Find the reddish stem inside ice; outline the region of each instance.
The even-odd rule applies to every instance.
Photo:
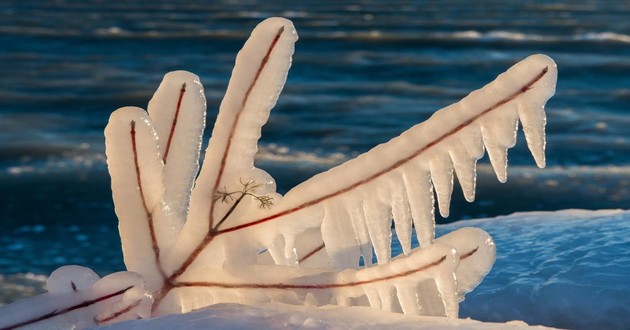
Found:
[[[164,164],[166,164],[173,138],[178,121],[180,111],[182,103],[183,98],[186,91],[186,83],[183,83],[181,87],[176,107],[176,110],[172,122],[170,131],[168,137],[163,157]]]
[[[162,276],[166,277],[162,269],[160,261],[160,249],[157,240],[153,216],[147,205],[142,183],[142,177],[138,157],[138,152],[136,135],[136,131],[135,129],[136,125],[135,121],[131,121],[130,135],[132,147],[133,157],[136,174],[136,182],[144,210],[146,215],[147,223],[150,235],[152,248],[156,264]]]

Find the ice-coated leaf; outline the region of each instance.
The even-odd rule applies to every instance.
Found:
[[[364,199],[366,195],[374,195],[400,172],[403,176],[429,169],[440,200],[440,206],[446,204],[446,193],[451,189],[448,185],[451,168],[446,157],[450,158],[467,200],[473,201],[476,177],[475,164],[482,154],[484,141],[491,140],[494,147],[507,148],[514,145],[513,131],[515,127],[514,115],[493,115],[504,111],[513,113],[515,106],[519,109],[518,113],[526,130],[527,140],[538,165],[544,165],[543,156],[544,142],[543,105],[554,94],[557,73],[555,63],[549,57],[542,55],[532,55],[509,69],[483,88],[473,92],[459,102],[436,112],[430,119],[413,127],[399,136],[350,161],[312,178],[290,190],[274,208],[253,222],[266,222],[280,217],[288,219],[280,225],[285,229],[292,223],[310,221],[312,227],[320,226],[321,218],[304,217],[306,209],[320,207],[341,198],[347,201]],[[368,225],[371,237],[385,237],[389,235],[389,228],[373,224],[384,220],[365,216],[364,220]],[[418,208],[434,207],[416,194],[407,196],[411,209],[419,213],[429,213]],[[388,259],[387,244],[371,241],[378,257]],[[324,241],[351,239],[356,233],[336,231],[332,237],[324,237]],[[418,233],[432,232],[433,222],[427,221],[415,224]],[[369,207],[384,210],[391,207],[386,200],[376,201]],[[422,246],[427,246],[434,237],[418,234]],[[501,161],[496,161],[497,172],[500,180],[504,177]],[[345,252],[328,248],[329,255],[334,259],[336,254]],[[354,261],[345,267],[356,267],[358,261]],[[413,184],[417,180],[405,180],[406,185]],[[280,226],[278,221],[274,221],[274,226]]]
[[[84,267],[72,265],[62,266],[51,273],[47,280],[47,288],[49,293],[64,293],[81,290],[91,287],[96,282],[101,278],[98,275],[90,269]]]
[[[481,281],[490,270],[495,261],[496,249],[494,242],[490,236],[483,230],[477,228],[465,227],[447,234],[436,239],[436,243],[445,244],[454,247],[459,256],[460,260],[456,273],[457,285],[457,293],[462,301],[464,294],[473,290]]]
[[[297,36],[292,23],[286,19],[270,18],[259,24],[237,56],[235,66],[213,130],[202,169],[193,190],[188,218],[176,246],[169,256],[167,268],[172,272],[186,264],[189,255],[196,253],[194,249],[205,240],[212,230],[219,230],[242,224],[239,220],[248,203],[256,209],[256,201],[247,195],[235,212],[230,212],[232,204],[228,203],[231,199],[224,200],[215,198],[217,194],[222,192],[226,194],[243,190],[247,184],[258,185],[252,191],[259,195],[264,195],[275,192],[275,182],[267,173],[254,167],[253,163],[261,128],[268,118],[270,110],[274,106],[286,79]],[[226,259],[203,255],[198,258],[213,263],[224,263]],[[227,262],[239,262],[240,258],[234,257]]]
[[[198,76],[186,71],[175,71],[167,74],[150,101],[147,110],[159,138],[158,142],[160,151],[164,164],[163,174],[164,186],[163,200],[168,202],[167,206],[169,215],[175,224],[181,227],[187,215],[190,196],[194,181],[199,169],[199,157],[205,125],[206,103],[203,87]],[[170,248],[166,245],[162,248]]]
[[[169,245],[177,233],[178,224],[165,211],[162,196],[164,190],[163,181],[163,164],[159,150],[157,134],[147,112],[139,108],[128,107],[119,109],[112,114],[105,130],[107,163],[112,181],[112,190],[116,213],[119,219],[119,227],[125,263],[128,270],[137,272],[143,275],[149,289],[157,289],[164,278],[163,270],[159,261],[164,251],[161,247]]]
[[[453,246],[442,244],[434,244],[425,249],[417,249],[408,256],[395,259],[388,263],[358,270],[349,269],[339,272],[329,269],[325,271],[321,269],[305,269],[283,266],[252,266],[249,272],[227,272],[219,279],[206,276],[217,270],[198,268],[179,277],[177,287],[158,308],[170,309],[179,308],[183,312],[219,302],[253,304],[271,301],[298,304],[308,303],[312,305],[346,304],[370,306],[387,311],[400,312],[404,311],[418,315],[429,315],[427,311],[436,310],[442,311],[431,315],[457,317],[458,297],[454,273],[459,261],[459,256]],[[422,296],[418,282],[433,286],[438,294],[426,297],[422,300],[411,300],[410,295]],[[191,295],[197,299],[188,299]]]
[[[120,272],[109,275],[101,279],[91,270],[80,266],[63,266],[52,273],[48,281],[49,293],[21,300],[5,306],[0,306],[0,329],[30,328],[35,329],[83,329],[92,326],[111,323],[117,321],[145,318],[151,315],[151,306],[153,299],[150,293],[143,288],[144,284],[141,276],[131,272]]]

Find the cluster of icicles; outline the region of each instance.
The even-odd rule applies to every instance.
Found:
[[[490,271],[496,255],[492,239],[481,229],[465,228],[435,239],[434,194],[437,198],[441,214],[447,217],[455,174],[468,201],[474,200],[476,162],[486,150],[500,182],[507,180],[507,149],[515,145],[519,119],[537,165],[544,167],[544,104],[555,93],[556,64],[544,55],[534,55],[511,67],[497,79],[388,142],[344,164],[309,179],[282,196],[276,193],[274,179],[253,164],[260,132],[285,83],[297,36],[291,21],[274,17],[259,24],[236,58],[236,64],[199,172],[199,160],[206,113],[206,99],[198,76],[182,71],[168,73],[145,110],[128,106],[114,112],[105,131],[107,158],[127,271],[100,278],[86,267],[66,266],[56,270],[48,279],[48,293],[0,308],[0,330],[28,326],[54,328],[85,327],[131,319],[183,312],[217,303],[258,304],[268,302],[314,305],[357,305],[410,314],[458,317],[458,303]],[[404,255],[391,258],[392,221]],[[421,246],[411,249],[413,227]],[[374,252],[378,265],[372,265]]]

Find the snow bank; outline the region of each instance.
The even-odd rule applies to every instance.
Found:
[[[466,296],[466,300],[460,306],[460,317],[470,317],[478,320],[500,322],[517,319],[528,323],[575,329],[626,329],[630,321],[630,306],[628,302],[630,289],[630,212],[618,210],[587,211],[583,210],[566,210],[554,212],[537,212],[519,213],[504,217],[466,221],[438,227],[438,232],[445,233],[464,226],[474,226],[484,229],[494,238],[497,248],[497,260],[492,270],[475,290]]]
[[[187,314],[169,315],[154,319],[123,322],[100,328],[109,330],[176,329],[185,329],[189,330],[204,329],[349,329],[476,329],[551,329],[542,326],[530,327],[523,322],[495,323],[485,323],[469,319],[453,319],[438,317],[414,316],[386,312],[367,307],[343,307],[333,306],[321,308],[274,304],[254,307],[234,304],[220,304],[198,310]]]

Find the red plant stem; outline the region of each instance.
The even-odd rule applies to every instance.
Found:
[[[36,318],[20,322],[6,327],[0,328],[0,330],[7,330],[14,329],[35,323],[41,321],[49,319],[65,313],[71,312],[78,309],[84,308],[99,302],[124,294],[128,290],[134,286],[129,286],[129,287],[107,295],[90,300],[86,301],[80,303],[66,308],[61,310],[54,310],[49,313]]]
[[[176,109],[172,123],[170,132],[167,140],[167,144],[165,148],[163,159],[164,164],[166,164],[172,141],[175,131],[182,103],[183,97],[186,91],[186,83],[183,83],[180,92],[177,104]]]
[[[241,107],[236,116],[232,124],[226,146],[221,159],[219,170],[212,192],[215,193],[220,185],[227,162],[227,158],[230,152],[233,138],[241,116],[246,105],[250,95],[267,63],[272,52],[284,31],[284,25],[278,31],[267,50],[265,55],[262,59],[254,78],[245,94]],[[186,270],[198,256],[205,247],[213,240],[216,235],[213,229],[214,225],[214,211],[217,201],[213,200],[210,205],[209,216],[209,230],[203,241],[199,244],[182,264],[179,268],[174,271],[171,276],[168,277],[167,282],[172,282]]]
[[[308,253],[298,260],[298,263],[302,263],[304,261],[308,259],[314,255],[318,252],[322,250],[325,246],[325,245],[323,242],[322,244],[316,247]]]
[[[313,284],[289,284],[283,283],[267,284],[245,283],[232,283],[210,282],[199,281],[197,282],[177,282],[173,284],[174,288],[185,287],[214,287],[234,289],[321,289],[326,289],[358,286],[378,282],[391,280],[402,277],[408,276],[419,272],[424,271],[439,265],[447,258],[443,256],[435,261],[421,267],[410,270],[400,273],[381,277],[369,280],[341,283]],[[460,260],[466,259],[477,253],[480,247],[475,247],[475,248],[461,255]]]
[[[478,251],[479,247],[475,247],[474,249],[462,255],[460,255],[460,260],[463,260],[468,258],[475,254]]]
[[[260,76],[268,61],[271,54],[284,30],[284,25],[278,31],[267,50],[267,51],[260,63],[255,76],[245,94],[239,110],[232,124],[227,142],[226,147],[221,158],[221,161],[219,169],[212,192],[218,191],[218,188],[221,183],[222,178],[227,162],[227,158],[231,149],[231,147],[234,135],[244,109],[245,108],[251,92],[257,83]],[[213,201],[211,204],[209,214],[209,228],[213,228],[214,222],[214,209],[217,201]]]
[[[112,320],[128,312],[139,305],[140,304],[142,300],[139,300],[132,304],[119,311],[114,313],[107,317],[102,319],[97,319],[95,316],[94,320],[98,323],[96,324],[101,324]]]
[[[439,265],[446,260],[446,254],[438,259],[430,263],[420,267],[396,274],[381,277],[368,280],[340,283],[312,284],[291,284],[281,283],[267,284],[245,283],[232,283],[210,282],[178,282],[173,285],[176,287],[214,287],[234,289],[317,289],[327,289],[359,286],[379,282],[387,281],[402,277],[408,276],[419,272],[424,271]]]
[[[136,181],[138,188],[143,207],[146,214],[147,220],[147,226],[148,226],[151,239],[152,249],[154,253],[155,261],[158,268],[163,277],[165,277],[162,268],[160,264],[160,249],[158,244],[154,226],[153,216],[147,205],[143,189],[141,176],[141,172],[138,159],[138,155],[136,138],[135,121],[131,121],[131,128],[130,133],[134,163],[136,174]]]

